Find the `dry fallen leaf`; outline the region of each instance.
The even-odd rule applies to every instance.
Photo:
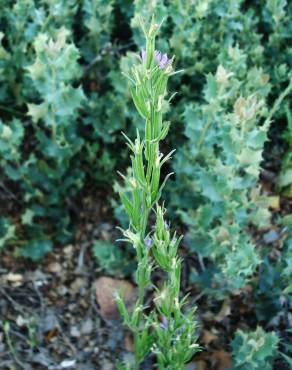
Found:
[[[130,283],[128,281],[110,278],[111,277],[101,277],[96,280],[96,296],[98,304],[99,304],[102,316],[107,319],[119,319],[119,312],[118,312],[114,296],[116,292],[122,292],[125,301],[127,305],[131,305],[132,302],[134,302],[136,295],[136,290],[134,286]]]
[[[47,270],[52,273],[54,273],[59,274],[62,270],[62,266],[57,262],[51,262],[48,266]]]
[[[228,316],[230,315],[231,311],[230,299],[228,297],[223,303],[221,307],[220,312],[213,318],[218,322],[220,322]]]
[[[59,328],[57,327],[55,327],[47,333],[45,337],[45,343],[48,344],[57,334],[59,330]]]
[[[86,292],[86,290],[88,285],[88,281],[86,278],[82,277],[77,277],[70,285],[70,294],[73,295],[81,294],[82,296],[82,293]]]
[[[270,196],[269,198],[270,204],[269,204],[271,208],[275,210],[279,210],[280,208],[280,196],[276,195],[278,196]]]
[[[132,352],[134,351],[134,347],[133,338],[130,334],[130,333],[127,332],[125,336],[124,341],[125,348],[128,352]]]
[[[204,330],[202,335],[201,340],[203,344],[208,345],[212,342],[218,339],[218,336],[211,332],[212,331]]]
[[[209,367],[208,363],[210,359],[210,352],[202,352],[198,354],[197,354],[190,363],[187,364],[186,370],[210,370]]]
[[[223,350],[216,350],[218,351],[213,351],[212,356],[212,369],[217,370],[229,370],[232,368],[232,364],[231,353],[227,352]]]
[[[18,283],[22,282],[23,278],[23,275],[15,273],[8,273],[5,277],[8,282],[14,283]]]

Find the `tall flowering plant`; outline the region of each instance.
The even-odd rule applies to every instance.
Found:
[[[131,313],[127,310],[121,295],[117,295],[117,304],[126,326],[133,332],[134,340],[135,363],[126,365],[126,369],[137,369],[148,354],[153,352],[156,356],[159,369],[171,369],[176,370],[183,369],[185,364],[198,349],[195,336],[196,326],[194,319],[194,309],[190,309],[186,315],[182,309],[186,298],[180,299],[181,259],[177,256],[177,251],[181,238],[170,231],[170,226],[164,218],[166,210],[159,202],[162,190],[170,174],[161,182],[161,168],[171,157],[173,151],[164,156],[160,151],[160,142],[166,137],[171,123],[163,120],[164,114],[167,110],[172,97],[167,99],[167,86],[168,78],[176,73],[173,68],[173,59],[155,49],[155,38],[160,26],[152,22],[147,31],[141,21],[146,41],[146,49],[142,51],[137,64],[133,67],[131,76],[128,76],[131,84],[131,92],[134,104],[141,117],[145,120],[144,138],[137,129],[137,136],[134,142],[124,135],[131,152],[132,167],[130,176],[121,175],[126,183],[128,191],[120,190],[120,197],[131,222],[127,230],[122,230],[125,240],[131,243],[136,250],[137,260],[136,282],[138,287],[138,298]],[[151,274],[153,270],[158,268],[164,271],[166,277],[161,289],[155,286],[156,295],[152,305],[145,307],[145,292],[152,287]]]

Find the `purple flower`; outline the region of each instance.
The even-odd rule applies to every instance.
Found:
[[[154,53],[154,59],[158,64],[160,68],[160,69],[164,69],[172,63],[172,59],[168,58],[167,54],[162,54],[159,50],[155,50]],[[142,49],[141,52],[141,56],[142,62],[145,62],[147,57],[145,49]]]
[[[160,325],[161,329],[165,330],[165,332],[168,328],[168,322],[165,316],[163,316],[162,319],[162,321]]]
[[[145,247],[146,245],[147,249],[151,248],[152,244],[153,244],[153,240],[150,238],[148,237],[144,239]]]
[[[164,69],[172,63],[172,59],[169,59],[166,53],[164,54],[157,50],[155,50],[154,54],[154,58],[157,63],[158,63],[160,68],[163,69]]]
[[[162,54],[161,53],[160,51],[156,50],[154,52],[154,59],[159,63],[161,59]]]

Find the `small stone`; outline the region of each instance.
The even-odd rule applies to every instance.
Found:
[[[16,324],[20,327],[24,327],[29,325],[30,324],[30,320],[29,319],[24,317],[20,315],[18,315],[16,319]]]
[[[54,273],[59,274],[62,270],[62,266],[57,262],[53,262],[51,263],[50,263],[48,267],[48,271]]]
[[[96,296],[98,304],[99,304],[102,316],[106,319],[112,320],[120,318],[120,317],[115,300],[115,295],[117,292],[121,292],[124,298],[127,305],[131,305],[134,301],[136,297],[136,288],[130,283],[124,280],[115,279],[108,277],[101,277],[96,280]]]
[[[82,309],[87,309],[89,305],[88,302],[89,302],[88,299],[80,299],[79,303],[80,305],[80,307],[84,308]]]
[[[94,225],[90,223],[87,225],[86,226],[86,230],[89,232],[93,230],[93,227]]]
[[[76,361],[77,360],[64,360],[60,363],[60,367],[63,369],[67,369],[70,368],[75,367]]]
[[[23,278],[23,275],[19,274],[12,273],[8,273],[6,276],[6,280],[9,282],[14,283],[18,283],[22,282]]]
[[[39,325],[39,327],[42,333],[47,333],[59,327],[59,324],[58,319],[52,310],[48,310],[46,313],[46,314],[42,320],[40,320]]]
[[[70,288],[70,293],[74,295],[79,294],[83,295],[86,290],[87,286],[87,279],[82,277],[78,277],[71,283]]]
[[[58,295],[63,296],[64,296],[68,293],[68,289],[63,285],[61,287],[60,285],[57,289]]]
[[[93,329],[93,321],[91,319],[87,319],[82,325],[81,329],[81,333],[84,335],[88,335],[92,333]]]
[[[70,255],[72,254],[74,249],[73,245],[69,245],[64,248],[64,252],[66,255]]]
[[[72,326],[74,327],[71,327],[70,332],[71,336],[77,338],[78,338],[82,335],[81,334],[79,330],[76,326]]]

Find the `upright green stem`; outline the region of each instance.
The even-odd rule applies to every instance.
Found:
[[[145,121],[145,136],[141,143],[139,131],[135,143],[126,137],[128,144],[133,153],[132,157],[132,175],[130,179],[122,176],[131,189],[129,196],[121,191],[121,198],[130,219],[130,225],[128,230],[124,231],[124,236],[136,249],[138,265],[136,275],[138,290],[138,297],[133,313],[129,314],[120,296],[117,297],[117,304],[126,324],[133,331],[134,337],[135,362],[134,369],[138,370],[141,362],[154,346],[157,351],[159,369],[182,369],[181,365],[187,361],[194,351],[192,345],[195,324],[192,320],[193,310],[186,319],[181,311],[178,299],[180,284],[180,260],[177,256],[177,249],[181,238],[177,238],[175,233],[171,237],[168,224],[164,220],[165,209],[158,204],[162,188],[166,180],[160,185],[161,166],[171,157],[171,153],[163,157],[159,150],[160,141],[165,138],[169,128],[169,123],[162,120],[162,108],[165,102],[167,79],[174,73],[171,65],[173,61],[155,49],[155,36],[158,29],[157,25],[153,23],[148,31],[144,30],[146,38],[146,53],[142,54],[142,63],[133,68],[133,76],[129,79],[134,85],[131,90],[134,103],[138,111]],[[152,285],[151,274],[153,266],[159,267],[168,274],[161,296],[155,310],[146,317],[144,308],[145,292],[146,288]],[[155,227],[149,224],[150,212],[154,212],[156,219]],[[179,350],[174,345],[180,336],[184,337],[183,344]],[[164,319],[164,326],[160,323],[159,315]]]

